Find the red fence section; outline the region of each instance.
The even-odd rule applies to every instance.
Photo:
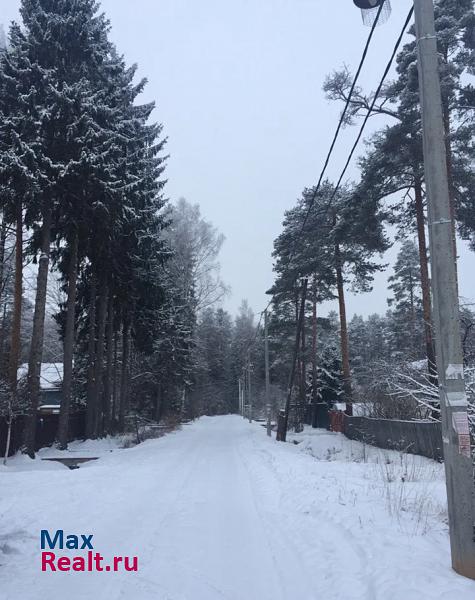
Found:
[[[333,411],[329,411],[330,419],[330,427],[331,431],[343,433],[344,431],[344,413],[341,411],[331,410]]]

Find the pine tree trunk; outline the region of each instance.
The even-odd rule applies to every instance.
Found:
[[[312,315],[312,427],[317,428],[317,414],[318,392],[318,377],[317,354],[317,340],[318,342],[317,333],[317,287],[316,278],[315,276],[313,286]]]
[[[18,369],[21,349],[21,334],[23,279],[23,209],[21,201],[17,199],[16,208],[16,230],[15,253],[15,269],[14,292],[14,303],[11,336],[10,352],[9,373],[9,379],[10,389],[15,401],[17,394]]]
[[[429,274],[427,246],[425,228],[424,208],[423,204],[422,185],[420,178],[416,177],[414,186],[415,194],[415,201],[418,241],[422,298],[426,352],[427,356],[429,374],[431,382],[437,386],[437,372],[433,333],[431,307],[431,298]]]
[[[29,406],[25,434],[25,444],[27,453],[31,458],[35,458],[37,415],[40,395],[40,381],[44,336],[44,328],[50,253],[52,210],[49,204],[43,210],[43,222],[41,228],[41,253],[39,261],[32,335],[29,360],[27,385]]]
[[[97,438],[103,434],[104,424],[102,406],[102,398],[104,369],[104,346],[107,317],[108,295],[108,287],[105,280],[101,282],[99,291],[97,323],[97,343],[95,355],[94,376],[94,398],[93,402],[96,409],[95,434]]]
[[[106,346],[107,350],[106,359],[106,370],[104,383],[103,404],[104,426],[105,433],[109,435],[111,428],[111,415],[112,393],[113,385],[114,363],[114,304],[113,295],[110,294],[109,301],[106,340]]]
[[[128,382],[129,364],[130,342],[130,324],[127,316],[125,316],[123,325],[122,348],[122,368],[121,377],[120,394],[119,417],[119,430],[124,432],[125,422],[125,416],[128,405],[128,388],[129,380]]]
[[[95,373],[94,367],[95,363],[96,339],[96,310],[97,280],[94,273],[91,278],[91,283],[88,320],[88,359],[87,382],[87,397],[86,420],[86,437],[91,440],[95,434],[95,425],[97,408],[94,403],[94,391],[95,383],[94,379]]]
[[[303,424],[305,420],[306,416],[306,338],[305,315],[305,309],[304,312],[302,325],[301,340],[301,370],[300,385],[299,420],[299,431],[303,430]]]
[[[70,253],[68,269],[68,283],[66,307],[66,318],[64,342],[63,375],[62,401],[61,403],[57,437],[60,449],[66,449],[69,439],[69,427],[70,409],[72,396],[73,363],[75,340],[75,322],[77,287],[79,238],[77,230],[75,230],[70,245]]]
[[[342,273],[341,254],[338,242],[335,246],[335,259],[337,286],[339,306],[340,326],[340,335],[342,363],[343,385],[345,395],[346,409],[346,414],[351,416],[353,413],[351,401],[352,394],[351,383],[351,376],[349,356],[349,346],[345,299],[343,277]]]
[[[300,342],[297,351],[297,363],[296,367],[297,373],[297,384],[299,392],[298,396],[300,396],[300,392],[302,384],[301,381],[301,345]],[[296,328],[298,327],[299,321],[299,293],[297,287],[296,291],[295,302],[295,318]],[[298,411],[299,413],[298,406],[296,412],[297,414],[296,421],[298,421]],[[300,402],[297,399],[296,404],[297,406]]]

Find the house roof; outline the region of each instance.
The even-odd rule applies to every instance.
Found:
[[[40,382],[40,389],[43,391],[54,390],[61,387],[63,379],[63,363],[42,363],[41,367]],[[18,378],[20,379],[26,377],[28,372],[28,365],[23,363],[18,370]]]

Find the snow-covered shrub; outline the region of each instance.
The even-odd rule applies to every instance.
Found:
[[[365,369],[364,376],[359,376],[360,385],[357,391],[357,402],[363,402],[366,407],[365,416],[383,419],[418,420],[430,418],[434,412],[438,399],[438,392],[436,387],[431,383],[427,371],[418,363],[410,363],[406,362],[390,363],[383,360],[369,364]]]

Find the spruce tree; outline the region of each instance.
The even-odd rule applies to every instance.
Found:
[[[85,152],[87,137],[93,135],[90,123],[92,102],[95,97],[97,73],[110,47],[107,38],[107,23],[103,17],[96,15],[97,5],[94,0],[81,0],[77,2],[37,0],[23,0],[20,11],[23,22],[23,31],[17,25],[12,28],[8,54],[9,84],[14,85],[23,102],[19,107],[22,114],[13,131],[24,152],[15,154],[36,181],[36,193],[30,205],[26,207],[26,220],[34,228],[33,247],[39,257],[34,319],[28,373],[29,419],[25,438],[28,454],[34,455],[40,369],[42,357],[46,296],[51,246],[57,234],[56,223],[64,208],[77,194],[78,181],[84,176],[84,166],[90,157]],[[12,98],[11,90],[5,97]]]

